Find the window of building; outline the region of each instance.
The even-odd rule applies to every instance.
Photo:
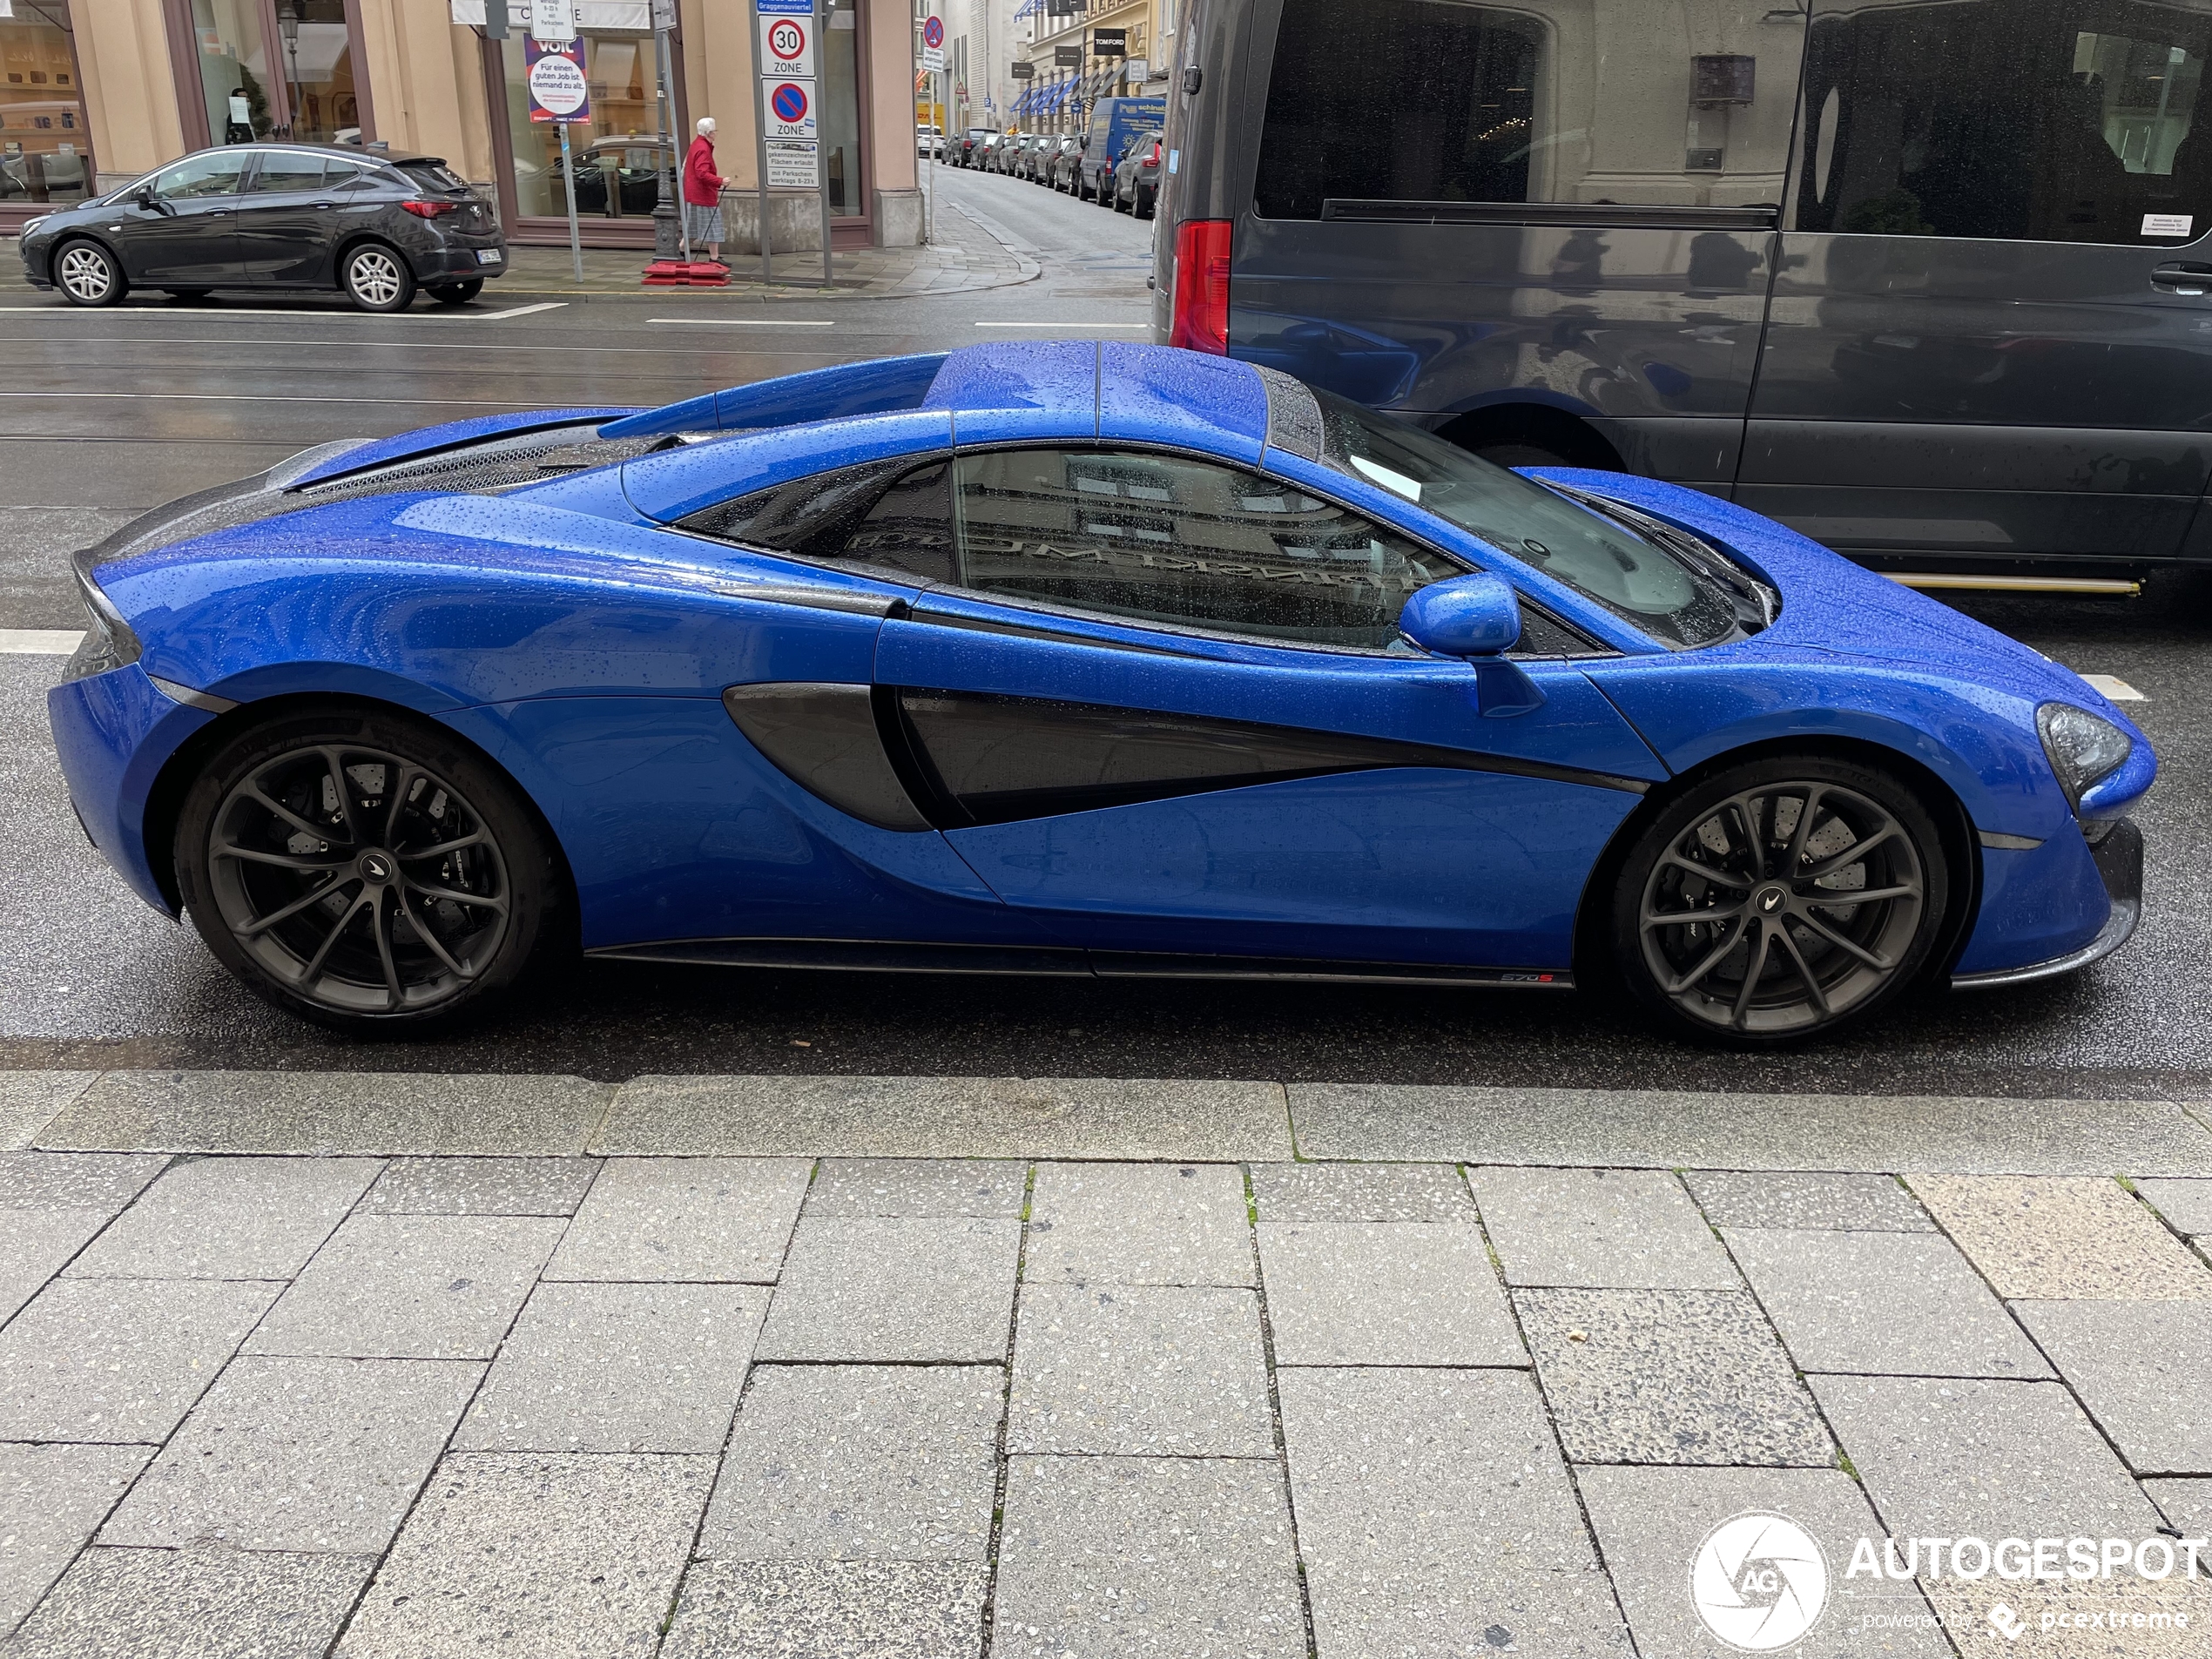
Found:
[[[649,219],[658,199],[658,169],[672,165],[667,139],[659,133],[658,84],[653,37],[648,31],[592,28],[581,33],[591,120],[569,127],[579,217]],[[568,199],[560,156],[560,128],[556,123],[530,121],[524,44],[518,32],[501,47],[517,212],[523,216],[566,218]],[[722,145],[744,141],[734,123],[726,123]]]
[[[1696,14],[1640,0],[1603,0],[1536,13],[1447,0],[1379,0],[1353,7],[1335,0],[1284,0],[1264,121],[1255,199],[1265,217],[1319,219],[1330,200],[1722,206],[1780,201],[1804,40],[1803,16],[1793,9],[1737,1]]]
[[[276,133],[281,120],[281,104],[272,106],[272,79],[264,5],[260,0],[191,0],[192,52],[209,140],[218,144],[246,143]]]
[[[12,16],[0,19],[0,209],[82,200],[92,188],[83,107],[75,79],[67,8],[57,0],[17,0]]]
[[[1807,57],[1805,160],[1796,211],[1799,228],[1835,232],[2082,242],[2182,243],[2212,226],[2212,121],[2198,122],[2200,78],[2212,40],[2212,17],[2122,0],[1967,0],[1966,3],[1900,6],[1814,17]]]
[[[356,88],[353,42],[345,13],[345,0],[275,0],[283,74],[293,113],[290,137],[311,142],[360,142],[363,136],[361,102]]]

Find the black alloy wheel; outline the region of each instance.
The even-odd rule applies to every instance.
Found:
[[[484,286],[483,278],[475,278],[452,283],[429,285],[425,290],[435,303],[444,306],[459,306],[475,300],[481,293]]]
[[[1875,768],[1818,756],[1778,757],[1729,769],[1666,806],[1641,836],[1623,867],[1614,904],[1615,963],[1637,996],[1677,1025],[1737,1044],[1759,1045],[1825,1034],[1867,1016],[1919,977],[1943,930],[1949,894],[1947,860],[1931,815],[1907,787]]]
[[[523,974],[546,930],[549,907],[562,887],[547,840],[505,777],[440,728],[404,716],[300,718],[246,733],[214,758],[186,795],[176,840],[179,883],[194,923],[214,954],[266,999],[320,1022],[354,1028],[434,1023],[497,995]]]
[[[88,307],[107,307],[120,302],[129,286],[113,254],[99,243],[82,239],[64,243],[56,254],[52,269],[54,280],[70,303]]]

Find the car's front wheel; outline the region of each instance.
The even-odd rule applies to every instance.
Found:
[[[1920,977],[1944,933],[1950,893],[1948,860],[1930,811],[1900,779],[1871,766],[1818,755],[1779,756],[1737,765],[1705,779],[1665,806],[1645,827],[1624,861],[1613,897],[1612,943],[1615,966],[1640,1000],[1672,1023],[1723,1041],[1757,1046],[1828,1034],[1866,1018]]]
[[[359,309],[374,313],[404,312],[414,298],[416,282],[403,257],[385,244],[370,242],[357,246],[345,256],[341,281],[348,297]]]
[[[121,300],[128,285],[111,252],[96,242],[80,239],[63,246],[54,261],[54,279],[66,299],[75,305],[93,307],[112,305]]]
[[[444,729],[407,715],[335,711],[296,715],[242,733],[214,756],[187,792],[178,825],[175,868],[193,923],[214,954],[268,1001],[323,1023],[361,1030],[441,1022],[499,995],[522,976],[549,930],[549,916],[564,889],[552,846],[511,782]]]

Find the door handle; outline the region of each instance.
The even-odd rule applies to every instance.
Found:
[[[227,216],[232,210],[210,210],[207,216],[212,218]]]
[[[2212,291],[2212,265],[2176,263],[2156,266],[2150,274],[2150,286],[2158,290],[2180,295],[2200,296]]]

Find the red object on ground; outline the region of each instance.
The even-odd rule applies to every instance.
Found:
[[[646,266],[642,279],[643,286],[713,287],[728,286],[729,273],[727,266],[708,260],[687,262],[680,259],[654,260]]]

